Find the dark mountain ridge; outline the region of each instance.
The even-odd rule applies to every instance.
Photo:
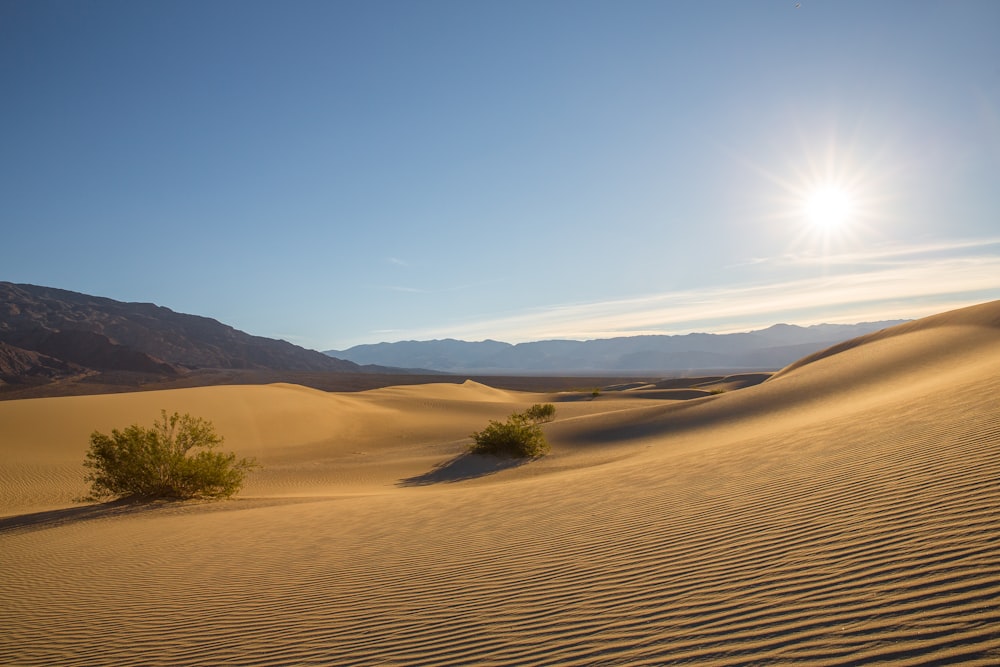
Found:
[[[568,340],[552,340],[512,344],[491,340],[472,342],[451,339],[359,345],[342,351],[330,350],[327,354],[359,363],[424,368],[453,373],[647,373],[656,372],[675,373],[718,369],[739,370],[771,370],[782,367],[808,354],[845,340],[900,323],[904,320],[849,325],[823,324],[806,327],[786,324],[777,324],[762,330],[729,334],[644,335],[582,341]]]
[[[0,282],[0,381],[9,383],[38,382],[76,375],[106,372],[124,372],[168,377],[203,368],[256,370],[354,372],[363,371],[356,363],[338,359],[279,340],[250,335],[210,318],[179,313],[150,303],[129,303],[48,287]]]

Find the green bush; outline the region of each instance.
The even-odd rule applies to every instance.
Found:
[[[521,414],[530,420],[536,423],[548,422],[554,420],[555,410],[555,406],[550,403],[545,404],[535,404]]]
[[[542,456],[549,452],[550,447],[539,424],[554,419],[555,407],[551,404],[536,404],[524,412],[512,414],[505,422],[491,420],[488,426],[482,431],[474,432],[471,436],[474,442],[470,449],[473,453],[520,458],[534,458]]]
[[[91,493],[83,500],[98,500],[110,498],[222,498],[231,496],[242,487],[246,473],[257,465],[253,459],[237,459],[235,454],[211,451],[223,442],[211,423],[200,418],[161,411],[161,419],[155,421],[151,429],[134,424],[121,431],[113,429],[110,436],[96,431],[90,436],[90,447],[83,465],[91,470],[84,479],[91,484]],[[197,447],[200,451],[188,454]]]

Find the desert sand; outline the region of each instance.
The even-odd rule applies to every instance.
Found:
[[[1000,664],[1000,302],[991,302],[874,333],[800,361],[754,387],[731,381],[724,393],[674,394],[656,385],[590,395],[520,393],[473,383],[416,385],[341,395],[290,385],[212,387],[111,395],[15,400],[0,403],[0,661],[13,665],[282,665],[905,664]],[[90,432],[152,421],[164,408],[211,418],[233,452],[256,457],[263,466],[233,501],[81,506],[72,499],[85,492],[82,463]],[[557,403],[557,420],[544,427],[554,450],[544,459],[518,464],[463,454],[471,431],[541,400]]]

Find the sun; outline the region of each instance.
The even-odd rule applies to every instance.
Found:
[[[828,257],[857,249],[870,242],[884,238],[883,225],[893,223],[893,207],[899,196],[897,183],[887,175],[902,171],[899,164],[883,161],[890,153],[887,149],[853,138],[840,142],[832,131],[825,142],[821,136],[810,140],[801,134],[799,150],[783,155],[779,153],[772,159],[778,171],[768,165],[750,160],[748,165],[770,184],[766,194],[760,196],[759,220],[767,222],[767,228],[787,241],[792,255]]]
[[[805,195],[803,203],[803,212],[806,219],[810,224],[825,231],[832,231],[846,225],[851,219],[855,211],[854,197],[844,188],[834,185],[825,185],[811,190]]]

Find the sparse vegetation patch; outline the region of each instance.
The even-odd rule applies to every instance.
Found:
[[[486,428],[471,435],[474,442],[470,449],[472,453],[494,455],[515,458],[534,458],[542,456],[549,452],[550,447],[541,428],[540,423],[551,421],[554,417],[556,407],[552,404],[535,404],[523,412],[513,414],[504,422],[492,420]]]
[[[545,404],[535,404],[526,410],[521,414],[528,419],[537,423],[548,422],[554,420],[555,410],[555,406],[549,402]]]
[[[90,447],[83,465],[91,470],[84,479],[91,484],[90,494],[81,500],[89,501],[113,498],[223,498],[231,496],[242,487],[247,472],[257,465],[253,459],[237,459],[235,454],[212,451],[224,441],[216,432],[211,422],[185,414],[168,414],[161,410],[161,416],[150,429],[134,424],[120,431],[114,428],[110,436],[94,430],[90,438]]]

